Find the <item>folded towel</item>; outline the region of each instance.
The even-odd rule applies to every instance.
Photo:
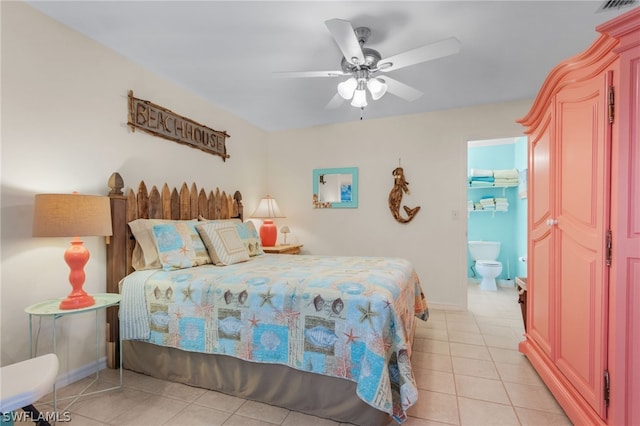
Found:
[[[475,181],[470,181],[469,184],[472,187],[493,187],[494,185],[494,183],[493,182]]]
[[[471,176],[470,179],[472,181],[477,181],[490,182],[494,182],[494,177],[483,177]]]
[[[475,210],[483,210],[483,207],[481,203],[475,203]]]
[[[494,170],[492,175],[496,178],[513,178],[518,179],[519,175],[518,170],[514,168],[515,169],[508,169]]]
[[[515,186],[519,184],[519,180],[517,179],[495,179],[494,184],[497,186],[504,185]]]
[[[470,171],[469,176],[474,177],[493,177],[493,170],[483,169],[471,168]]]

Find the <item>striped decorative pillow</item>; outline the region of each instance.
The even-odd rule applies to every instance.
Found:
[[[229,265],[249,260],[249,254],[243,242],[240,238],[236,226],[232,223],[224,223],[206,222],[195,226],[201,237],[214,264],[219,265]]]

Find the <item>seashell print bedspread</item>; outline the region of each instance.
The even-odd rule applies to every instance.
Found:
[[[155,344],[206,353],[224,354],[255,362],[284,364],[300,370],[348,379],[357,383],[357,395],[370,405],[391,415],[400,423],[406,419],[406,410],[417,401],[418,391],[410,363],[411,348],[409,337],[415,318],[427,320],[428,310],[416,272],[409,262],[400,258],[270,255],[265,253],[246,262],[223,267],[208,265],[173,271],[158,270],[143,280],[131,279],[135,272],[122,281],[123,298],[127,293],[144,291],[144,297],[138,297],[146,307],[122,301],[120,315],[123,329],[134,311],[144,311],[149,325],[145,336],[136,337]]]

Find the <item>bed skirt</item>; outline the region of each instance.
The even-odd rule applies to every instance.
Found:
[[[389,415],[370,406],[357,397],[355,383],[348,380],[296,370],[285,365],[252,363],[228,356],[198,353],[136,341],[123,341],[123,362],[124,368],[158,378],[217,391],[242,398],[257,401],[340,422],[366,426],[387,425],[393,420]]]

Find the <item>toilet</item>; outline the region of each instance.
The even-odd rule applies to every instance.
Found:
[[[501,243],[496,241],[469,241],[468,244],[470,253],[475,263],[475,267],[477,272],[482,278],[480,285],[480,290],[497,291],[496,277],[502,273],[502,264],[497,260],[500,250]]]

